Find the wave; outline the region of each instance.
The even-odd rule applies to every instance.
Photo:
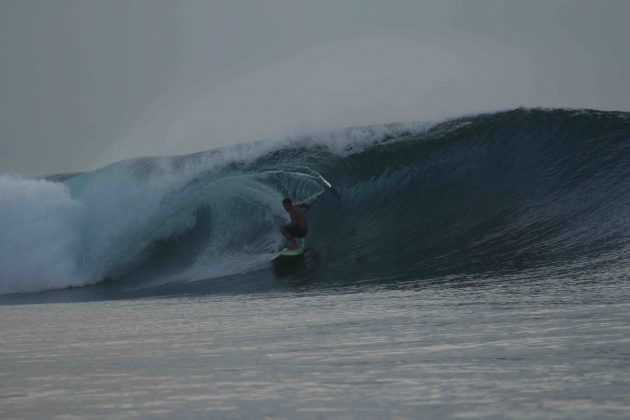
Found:
[[[310,229],[305,270],[316,268],[318,282],[338,278],[350,283],[383,279],[416,280],[460,274],[509,273],[546,267],[607,267],[624,265],[630,231],[630,159],[630,122],[628,113],[566,110],[521,109],[461,118],[434,125],[401,124],[345,129],[313,136],[261,142],[183,156],[139,158],[123,161],[92,172],[34,180],[0,177],[0,230],[0,294],[27,292],[95,284],[107,279],[117,287],[142,289],[166,283],[177,284],[235,276],[269,270],[268,257],[284,244],[277,228],[287,220],[281,204],[282,197],[316,203],[309,214]]]

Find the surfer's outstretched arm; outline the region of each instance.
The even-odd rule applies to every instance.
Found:
[[[302,212],[305,213],[309,210],[311,206],[305,203],[301,203],[294,206],[294,207],[299,208],[303,208],[306,209]]]

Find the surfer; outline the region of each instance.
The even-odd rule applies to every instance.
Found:
[[[295,238],[301,238],[306,236],[308,229],[307,221],[304,215],[310,208],[309,204],[304,203],[293,205],[292,200],[286,197],[282,202],[283,207],[289,214],[291,220],[290,224],[282,227],[281,231],[290,243],[289,250],[294,250],[299,248]],[[306,209],[302,213],[296,210],[300,208]]]

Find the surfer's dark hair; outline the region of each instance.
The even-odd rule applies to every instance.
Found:
[[[286,203],[292,204],[292,200],[289,198],[284,198],[282,201],[283,204]]]

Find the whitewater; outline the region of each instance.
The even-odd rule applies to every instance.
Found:
[[[630,113],[590,110],[521,108],[502,112],[467,116],[436,123],[399,123],[342,129],[305,136],[265,140],[186,155],[132,158],[91,171],[34,178],[0,175],[0,376],[0,413],[3,418],[79,417],[83,418],[264,417],[337,417],[625,418],[630,407],[630,287],[627,279],[630,272]],[[286,197],[311,204],[304,258],[288,264],[272,264],[269,257],[286,245],[278,229],[289,220],[280,202]]]

